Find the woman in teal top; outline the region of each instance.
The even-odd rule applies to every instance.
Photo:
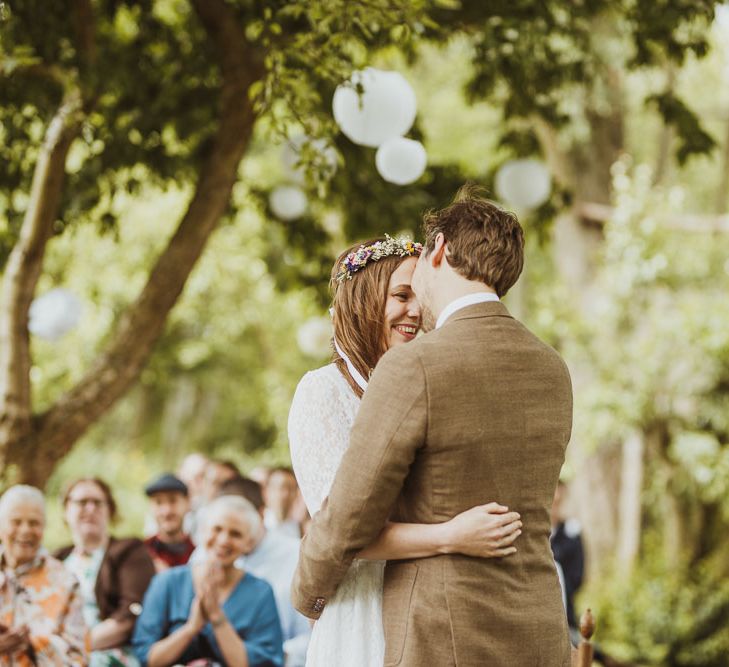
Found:
[[[283,664],[282,633],[273,593],[269,584],[235,567],[235,560],[244,554],[250,543],[250,512],[255,512],[250,503],[239,497],[225,496],[212,502],[206,510],[203,522],[203,543],[207,558],[204,563],[173,568],[155,576],[144,598],[143,611],[137,621],[133,637],[134,649],[141,663],[149,667],[162,667],[202,659],[230,667],[279,667]]]

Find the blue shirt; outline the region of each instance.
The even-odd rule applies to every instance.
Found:
[[[235,565],[263,579],[272,585],[282,626],[287,667],[305,667],[307,649],[311,633],[311,627],[308,619],[295,610],[291,601],[291,587],[298,561],[300,541],[285,534],[267,531],[261,541],[249,554],[238,559]]]
[[[222,606],[223,612],[245,645],[250,667],[279,667],[283,665],[282,633],[273,592],[269,584],[247,572],[238,583]],[[132,640],[134,649],[140,662],[146,666],[148,654],[153,644],[174,632],[184,625],[189,616],[191,604],[195,596],[191,566],[179,566],[157,574],[153,579],[144,599],[142,613],[137,620]],[[215,638],[212,627],[208,622],[175,662],[184,663],[201,658],[207,658],[225,665],[222,652]]]

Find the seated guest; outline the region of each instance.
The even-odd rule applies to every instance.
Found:
[[[286,667],[304,667],[311,629],[308,619],[295,610],[291,602],[291,586],[299,555],[299,540],[283,533],[268,531],[259,519],[252,532],[253,538],[251,550],[237,561],[238,566],[267,581],[273,588],[283,632],[285,661]],[[265,507],[260,485],[251,479],[240,477],[225,482],[220,489],[221,495],[238,495],[250,502],[262,518]]]
[[[69,485],[63,496],[65,519],[71,531],[73,544],[59,550],[55,554],[79,580],[84,604],[84,618],[90,630],[92,655],[90,663],[91,667],[105,667],[109,665],[138,665],[129,642],[136,618],[141,611],[141,601],[155,571],[153,562],[143,542],[135,538],[118,539],[109,535],[109,524],[116,518],[117,510],[110,488],[103,480],[96,478],[82,478]]]
[[[206,504],[218,496],[220,486],[225,482],[233,478],[241,476],[235,463],[229,460],[209,459],[206,463],[202,490],[202,494],[199,499],[197,504],[187,516],[185,523],[186,532],[197,542],[198,528],[199,530],[198,514],[203,511]]]
[[[233,478],[240,477],[240,473],[235,463],[229,460],[214,460],[209,461],[206,471],[206,483],[205,492],[207,501],[212,500],[218,496],[221,485]]]
[[[292,520],[296,522],[299,525],[302,537],[306,534],[309,525],[311,521],[311,517],[306,506],[303,496],[299,487],[297,494],[295,502],[294,501],[290,516]]]
[[[146,487],[145,492],[150,499],[153,516],[157,526],[157,533],[144,541],[153,560],[157,573],[171,567],[186,564],[195,547],[191,539],[183,530],[184,518],[190,508],[187,486],[179,479],[171,474],[164,474]]]
[[[195,518],[198,511],[207,501],[206,492],[207,483],[206,479],[207,469],[210,462],[207,457],[199,453],[192,453],[184,458],[177,471],[177,477],[187,486],[190,505],[190,510],[185,518],[184,525],[185,532],[194,538],[196,527]]]
[[[206,482],[206,475],[209,459],[205,456],[199,453],[192,453],[184,458],[177,471],[177,476],[188,488],[189,499],[193,509],[196,509],[204,503],[204,497]]]
[[[3,545],[0,551],[0,666],[29,667],[36,665],[52,665],[62,667],[83,666],[88,664],[87,632],[82,613],[82,602],[78,583],[59,561],[49,556],[42,546],[45,523],[45,504],[43,494],[36,488],[23,485],[9,487],[0,500],[0,539]]]
[[[235,562],[250,546],[251,526],[259,517],[244,499],[226,495],[211,502],[201,517],[201,535],[206,557],[204,562],[170,569],[155,577],[145,597],[143,610],[134,632],[134,648],[141,663],[150,667],[165,667],[174,664],[205,660],[231,667],[279,667],[283,664],[282,635],[273,593],[269,584],[235,566]]]
[[[262,488],[265,487],[268,477],[270,473],[270,468],[263,466],[258,466],[249,471],[247,478],[252,480],[258,483]]]
[[[301,526],[297,520],[293,519],[291,515],[298,495],[298,485],[294,474],[291,468],[279,467],[271,470],[264,488],[264,495],[266,506],[264,521],[266,528],[270,531],[282,532],[296,538],[302,538]]]

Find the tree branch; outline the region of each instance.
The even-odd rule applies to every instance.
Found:
[[[559,144],[559,139],[557,130],[540,116],[536,115],[532,119],[534,123],[535,132],[543,151],[551,173],[553,174],[557,182],[564,188],[572,190],[575,189],[575,178],[572,167],[565,152]]]
[[[192,0],[193,5],[212,43],[218,46],[222,81],[220,92],[220,121],[210,152],[202,167],[194,196],[173,237],[157,261],[141,294],[122,316],[108,348],[100,355],[77,385],[61,398],[44,414],[38,417],[37,442],[44,443],[30,459],[26,453],[16,452],[23,461],[24,474],[30,480],[44,482],[55,463],[67,453],[77,439],[133,385],[147,361],[154,345],[163,333],[167,317],[182,291],[188,276],[202,252],[208,238],[225,212],[241,159],[247,149],[256,117],[248,97],[248,89],[264,72],[262,61],[245,41],[240,25],[230,7],[222,0]]]
[[[0,321],[0,403],[4,410],[0,417],[0,460],[4,457],[8,443],[30,431],[31,407],[29,371],[31,366],[28,327],[28,312],[41,271],[44,252],[58,214],[65,173],[65,161],[70,146],[81,127],[81,99],[77,90],[72,90],[63,100],[56,114],[48,126],[33,175],[29,204],[22,225],[19,239],[9,256],[2,282]]]
[[[63,69],[56,65],[47,65],[32,61],[20,63],[10,61],[9,63],[7,59],[4,62],[0,61],[0,75],[9,77],[15,74],[28,75],[28,76],[42,78],[60,85],[64,88],[69,88],[69,76]]]
[[[87,66],[93,65],[96,59],[96,35],[93,11],[89,0],[74,0],[72,6],[72,16],[76,38],[76,46],[78,50],[82,55]]]

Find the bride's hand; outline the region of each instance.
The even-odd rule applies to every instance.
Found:
[[[506,507],[493,502],[488,504],[474,507],[459,514],[444,524],[449,552],[478,557],[501,557],[513,554],[517,550],[513,543],[521,533],[522,522],[518,513],[509,511]]]

